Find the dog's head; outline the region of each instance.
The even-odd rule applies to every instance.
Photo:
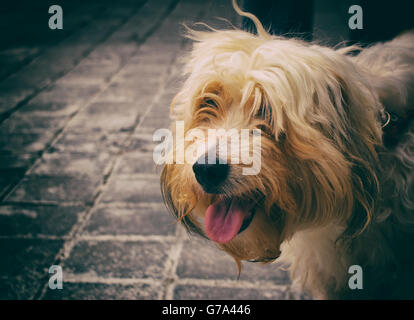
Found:
[[[256,20],[259,36],[238,30],[212,31],[203,32],[191,31],[190,36],[195,42],[185,68],[186,80],[181,90],[173,100],[172,111],[187,139],[181,143],[175,142],[172,155],[175,161],[163,167],[161,182],[165,202],[175,215],[187,228],[214,241],[237,260],[271,261],[278,257],[280,244],[299,230],[336,221],[345,224],[349,235],[359,231],[369,222],[378,184],[372,164],[376,162],[376,146],[381,143],[381,129],[377,120],[379,104],[364,76],[343,52],[296,40],[268,35]],[[227,147],[231,137],[247,129],[249,133],[238,151],[231,150],[223,155],[215,148],[223,135],[208,139],[210,129],[224,129]],[[251,163],[232,161],[233,156],[239,156],[243,149],[250,155]],[[191,155],[192,161],[177,162],[178,152]],[[259,148],[255,149],[253,132],[261,132]],[[246,174],[246,170],[259,163],[259,168],[252,174]]]

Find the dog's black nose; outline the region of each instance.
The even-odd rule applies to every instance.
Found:
[[[197,162],[192,166],[197,181],[203,188],[206,192],[211,193],[219,193],[220,188],[219,187],[221,183],[225,181],[228,175],[229,169],[229,164],[220,164],[217,158],[217,163],[213,164],[201,164]]]

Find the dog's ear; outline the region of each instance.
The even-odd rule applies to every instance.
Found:
[[[350,217],[347,221],[347,227],[342,236],[341,239],[351,238],[358,235],[364,231],[371,221],[380,190],[379,182],[377,177],[378,167],[378,159],[377,150],[381,144],[381,135],[379,132],[379,124],[374,110],[381,110],[381,106],[375,95],[372,91],[367,80],[358,86],[345,80],[340,74],[335,74],[339,90],[340,99],[336,99],[329,89],[330,98],[335,108],[342,110],[346,116],[346,122],[344,127],[346,131],[345,137],[342,140],[341,150],[347,160],[350,164],[351,172],[351,180],[354,199],[352,213]]]
[[[330,102],[342,120],[341,126],[337,128],[331,124],[329,128],[324,127],[324,135],[331,138],[333,143],[341,152],[350,166],[352,192],[353,202],[351,214],[347,222],[347,227],[341,239],[351,238],[363,232],[372,219],[374,208],[379,192],[379,182],[376,174],[378,161],[377,150],[381,143],[378,123],[374,109],[381,110],[379,102],[369,86],[368,82],[364,84],[363,75],[359,74],[359,83],[347,77],[347,73],[336,70],[333,74],[335,81],[326,87]]]

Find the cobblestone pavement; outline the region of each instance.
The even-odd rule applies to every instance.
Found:
[[[241,277],[237,280],[237,268],[232,259],[203,240],[189,237],[167,212],[162,202],[159,187],[159,170],[155,169],[152,157],[154,129],[169,127],[168,106],[181,81],[179,58],[190,46],[183,38],[181,22],[204,21],[216,26],[224,25],[215,16],[225,17],[234,23],[238,23],[228,1],[161,0],[73,1],[63,6],[64,30],[47,30],[49,1],[38,0],[31,3],[22,16],[10,17],[16,7],[1,12],[2,30],[6,21],[31,21],[23,16],[40,14],[45,24],[37,28],[27,23],[27,29],[6,35],[0,54],[0,181],[0,298],[5,299],[287,299],[300,297],[290,286],[286,273],[275,265],[245,264]],[[49,275],[48,270],[51,265],[60,265],[63,269],[63,290],[51,290],[48,285]],[[48,41],[42,42],[43,36],[37,39],[39,32],[46,32]]]

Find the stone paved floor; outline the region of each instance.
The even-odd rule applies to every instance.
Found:
[[[168,106],[179,85],[179,58],[190,45],[182,38],[181,22],[204,21],[216,26],[224,25],[214,16],[222,16],[237,24],[237,19],[227,1],[162,0],[72,1],[64,9],[64,31],[47,30],[47,16],[48,1],[38,0],[23,9],[16,7],[21,1],[17,1],[1,14],[1,29],[6,30],[5,21],[21,21],[29,26],[5,35],[0,55],[0,299],[280,299],[299,298],[298,294],[291,289],[286,273],[274,265],[246,264],[238,281],[236,264],[227,256],[203,240],[188,237],[181,227],[175,223],[162,204],[159,186],[158,170],[154,169],[152,158],[152,134],[156,128],[168,127]],[[62,290],[50,290],[48,285],[50,265],[62,265],[64,282]],[[32,25],[26,21],[24,15],[32,17]],[[40,16],[43,24],[37,22]]]

